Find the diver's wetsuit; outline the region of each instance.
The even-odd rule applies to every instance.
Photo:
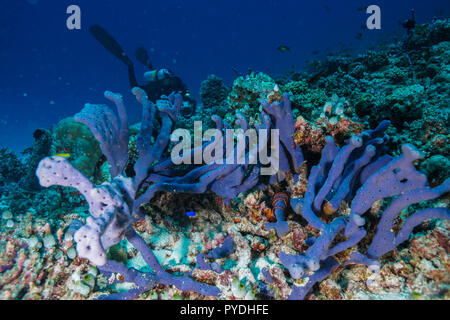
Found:
[[[183,100],[187,100],[191,99],[188,96],[189,92],[187,88],[180,78],[172,74],[172,75],[166,78],[159,80],[152,81],[145,85],[139,85],[136,81],[132,81],[130,76],[130,83],[131,87],[137,86],[143,89],[147,94],[149,100],[154,101],[158,100],[162,95],[168,95],[174,91],[183,95]]]
[[[191,112],[195,110],[196,102],[190,95],[186,86],[180,78],[176,76],[171,72],[162,79],[155,78],[154,80],[144,85],[138,84],[136,77],[133,63],[115,39],[103,28],[98,25],[92,25],[89,29],[94,38],[105,48],[120,60],[126,64],[128,68],[128,75],[131,88],[136,87],[142,88],[147,94],[149,100],[154,102],[159,99],[163,95],[167,96],[173,92],[179,93],[183,95],[183,99],[191,105]],[[136,52],[136,56],[137,60],[144,64],[149,70],[153,70],[153,67],[148,56],[147,51],[141,47]]]

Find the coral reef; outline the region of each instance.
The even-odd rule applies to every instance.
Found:
[[[305,80],[301,80],[299,81],[289,81],[284,85],[280,86],[281,92],[287,92],[291,94],[292,105],[294,109],[299,110],[302,116],[309,120],[317,118],[317,114],[313,115],[314,112],[319,109],[317,107],[325,104],[328,100],[326,91],[320,88],[310,88]]]
[[[302,254],[296,255],[279,253],[280,260],[297,282],[292,291],[289,299],[302,299],[316,282],[322,281],[336,268],[343,264],[365,264],[376,272],[379,268],[379,263],[375,259],[380,257],[408,239],[414,227],[425,220],[433,218],[450,219],[450,210],[443,208],[424,209],[413,214],[406,221],[396,235],[393,230],[394,220],[400,211],[415,203],[440,197],[450,190],[450,179],[433,189],[427,186],[426,177],[414,168],[413,162],[422,157],[419,151],[411,145],[403,145],[403,154],[395,158],[382,154],[387,137],[377,138],[387,127],[388,123],[381,123],[375,130],[365,131],[358,137],[352,137],[344,147],[338,149],[331,137],[327,137],[327,143],[323,151],[320,163],[312,168],[308,181],[308,189],[304,198],[290,200],[292,207],[307,220],[309,224],[320,231],[320,236],[313,238],[311,246]],[[357,245],[366,236],[367,230],[362,227],[368,223],[361,216],[371,208],[376,201],[392,196],[398,196],[380,213],[381,217],[370,245],[367,250],[367,257],[358,251],[347,252],[345,262],[341,261],[333,257]],[[344,200],[351,201],[348,208],[339,213]],[[328,223],[320,215],[335,217]],[[335,240],[340,238],[344,238],[339,243]]]
[[[26,167],[22,178],[20,182],[21,187],[26,190],[35,191],[40,189],[39,183],[35,174],[35,171],[39,163],[42,158],[50,155],[52,140],[51,134],[48,130],[42,129],[37,129],[33,135],[34,139],[33,146],[29,149],[24,152],[27,156],[24,160]]]
[[[324,104],[322,111],[314,123],[309,122],[302,116],[297,117],[295,127],[294,142],[300,146],[305,146],[307,151],[311,151],[317,153],[321,151],[325,144],[325,137],[328,135],[334,138],[338,145],[342,145],[350,136],[360,134],[364,126],[360,123],[358,118],[354,116],[349,118],[348,115],[352,115],[353,113],[352,109],[346,100],[335,95],[332,99]]]
[[[246,165],[210,164],[191,169],[179,177],[164,159],[158,161],[168,144],[168,135],[181,104],[180,96],[169,96],[165,108],[158,108],[163,122],[155,144],[151,145],[153,119],[156,108],[146,97],[142,90],[136,88],[132,91],[143,105],[143,120],[138,140],[139,156],[134,166],[135,177],[123,176],[128,157],[128,129],[126,115],[120,95],[105,92],[105,96],[116,103],[120,121],[107,106],[87,105],[76,119],[85,123],[93,130],[110,165],[112,180],[96,187],[64,158],[56,156],[42,160],[36,172],[43,186],[57,185],[74,187],[87,199],[90,215],[75,234],[78,256],[89,260],[107,276],[117,272],[127,282],[134,284],[130,290],[105,296],[112,299],[130,299],[150,290],[160,283],[206,295],[219,296],[219,289],[187,277],[173,276],[166,272],[145,241],[133,228],[133,223],[143,219],[141,206],[151,200],[157,191],[199,193],[210,191],[222,196],[227,202],[258,184],[259,166],[255,167],[247,179],[240,170]],[[431,218],[450,219],[450,210],[442,208],[429,208],[416,212],[407,220],[396,236],[392,232],[395,217],[402,210],[417,202],[434,199],[449,191],[450,179],[434,189],[427,187],[426,176],[416,171],[412,163],[423,156],[411,145],[403,145],[403,154],[395,158],[385,155],[387,135],[380,137],[390,124],[384,120],[378,127],[350,138],[342,148],[337,147],[331,136],[327,136],[320,163],[311,169],[304,198],[293,198],[290,203],[296,213],[300,213],[310,226],[320,231],[320,235],[308,239],[299,235],[293,236],[296,242],[304,238],[309,248],[297,255],[288,254],[280,250],[277,256],[296,282],[289,296],[290,299],[303,299],[315,283],[323,280],[336,268],[350,264],[365,264],[374,272],[378,272],[380,264],[375,260],[407,240],[414,227]],[[262,102],[263,117],[267,112],[265,128],[277,128],[280,132],[280,173],[270,176],[271,183],[284,181],[286,172],[294,173],[294,181],[297,181],[303,159],[302,151],[293,143],[294,123],[289,97],[286,93],[282,98],[282,104]],[[340,254],[358,245],[367,234],[365,219],[361,217],[380,199],[398,196],[384,211],[366,255],[358,251],[346,252],[347,259],[337,258]],[[211,283],[225,270],[217,263],[209,264],[204,258],[221,259],[233,252],[233,238],[228,236],[224,242],[206,255],[197,255],[196,261],[202,271],[192,272],[193,276]],[[124,238],[136,248],[152,271],[146,272],[128,268],[122,263],[108,259],[107,250]],[[280,238],[289,233],[289,224],[282,219],[288,203],[288,196],[280,194],[273,201],[276,223],[265,223],[269,229],[274,228]],[[239,299],[247,295],[239,291],[232,282],[231,292]],[[238,114],[243,130],[249,127],[243,116]],[[217,128],[223,128],[223,122],[216,116]],[[265,249],[264,244],[251,245],[258,250]],[[236,246],[239,253],[239,237],[235,236]],[[272,277],[266,274],[268,283],[274,282]],[[349,209],[343,212],[339,210],[343,205]]]
[[[151,103],[142,90],[135,88],[131,91],[142,106],[142,121],[130,127],[121,95],[108,92],[104,95],[116,105],[117,114],[106,105],[87,104],[81,112],[60,122],[50,131],[37,129],[33,146],[22,157],[0,148],[0,299],[235,299],[448,299],[449,271],[449,122],[447,101],[449,97],[449,20],[435,20],[428,24],[417,26],[405,40],[357,55],[335,54],[315,64],[312,74],[291,73],[281,79],[253,71],[236,79],[230,91],[217,76],[211,76],[201,84],[202,103],[192,117],[179,116],[184,103],[176,93]],[[188,162],[175,165],[170,157],[175,147],[169,136],[174,128],[188,128],[192,133],[195,120],[204,120],[203,129],[216,128],[223,134],[230,128],[267,130],[278,129],[279,139],[273,134],[261,135],[256,148],[245,140],[245,159],[257,159],[254,163],[232,164],[202,161],[192,164],[197,153],[209,150],[224,161],[230,152],[222,144],[225,135],[198,143],[178,155]],[[256,149],[272,150],[279,140],[279,171],[266,175],[261,173],[270,166],[257,157]],[[237,145],[233,145],[233,159],[237,160]],[[68,153],[71,157],[51,156],[59,153]]]
[[[0,148],[0,175],[1,187],[12,182],[19,182],[20,179],[24,170],[24,166],[19,159],[13,152],[6,148]]]
[[[387,44],[358,55],[340,54],[329,54],[324,61],[313,61],[312,66],[315,76],[309,79],[293,80],[281,85],[282,90],[293,92],[294,111],[295,117],[302,116],[306,121],[315,122],[321,112],[319,108],[327,97],[335,95],[346,98],[353,111],[346,115],[350,120],[363,124],[365,128],[374,127],[384,119],[389,119],[393,124],[388,130],[391,140],[388,145],[390,152],[394,154],[401,153],[401,144],[408,143],[415,145],[425,156],[425,160],[436,155],[448,158],[448,144],[449,109],[446,103],[449,97],[449,64],[450,40],[447,32],[450,25],[448,18],[417,26],[412,32],[411,36],[396,43]],[[430,175],[438,184],[450,177],[446,168],[441,166],[438,178],[436,173]],[[304,94],[318,95],[324,98],[308,111],[305,106],[310,104]],[[316,137],[319,132],[313,128],[312,133]],[[288,86],[299,86],[298,91]]]
[[[203,107],[202,108],[202,112],[206,115],[216,114],[223,118],[228,111],[229,107],[227,103],[227,98],[230,90],[225,86],[222,80],[218,77],[214,75],[210,75],[206,80],[201,83],[200,94]]]
[[[78,255],[98,266],[105,272],[118,272],[126,279],[135,283],[137,287],[122,295],[124,299],[133,297],[154,287],[158,282],[175,284],[181,289],[186,288],[207,295],[218,295],[215,289],[192,281],[188,278],[174,278],[164,271],[151,251],[143,240],[133,229],[131,224],[143,215],[139,207],[151,200],[157,191],[171,191],[201,193],[209,190],[223,196],[226,200],[230,200],[240,193],[254,186],[257,181],[254,174],[259,172],[253,170],[249,177],[245,177],[244,165],[209,164],[191,171],[181,176],[163,175],[171,172],[172,160],[161,159],[168,144],[170,131],[181,106],[181,96],[175,95],[168,97],[164,106],[158,108],[162,123],[160,132],[151,146],[154,119],[156,108],[147,98],[141,89],[134,87],[133,92],[138,100],[143,106],[143,119],[138,139],[139,156],[134,166],[135,177],[130,178],[122,175],[128,160],[128,128],[126,112],[120,95],[106,92],[105,96],[116,104],[119,116],[119,120],[107,106],[87,104],[80,114],[75,116],[76,120],[86,124],[92,131],[109,163],[112,180],[96,187],[64,158],[56,156],[42,160],[36,172],[41,184],[45,186],[58,185],[75,188],[87,199],[91,216],[87,218],[86,223],[75,234]],[[120,242],[124,236],[143,254],[145,260],[152,269],[154,273],[142,274],[113,261],[108,261],[106,250]],[[218,128],[224,127],[220,119],[216,117]],[[247,128],[246,120],[242,119],[242,127]]]
[[[248,118],[251,124],[257,119],[258,111],[260,104],[260,100],[267,100],[269,94],[272,93],[276,84],[274,80],[269,76],[261,72],[258,73],[252,72],[245,76],[241,76],[235,79],[231,91],[227,97],[227,101],[231,108],[234,111],[242,114]],[[234,116],[234,113],[229,113],[225,118],[227,121]]]

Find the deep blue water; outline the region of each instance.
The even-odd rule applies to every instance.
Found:
[[[79,111],[85,102],[104,103],[103,93],[106,89],[119,92],[124,95],[132,120],[137,120],[141,109],[129,92],[126,68],[95,41],[88,32],[88,26],[98,23],[110,31],[132,59],[136,48],[143,45],[150,51],[152,63],[157,67],[168,67],[183,79],[197,99],[201,81],[212,73],[224,79],[229,87],[235,77],[232,67],[243,73],[250,69],[277,75],[284,74],[293,64],[299,71],[307,59],[317,58],[342,47],[357,52],[404,35],[404,31],[397,21],[409,18],[411,8],[415,9],[418,23],[429,22],[432,17],[449,17],[450,2],[446,0],[391,0],[379,1],[348,0],[342,1],[258,0],[192,0],[136,1],[52,0],[3,0],[0,18],[0,147],[7,146],[19,152],[31,144],[33,131],[40,127],[46,128]],[[357,9],[372,4],[380,5],[382,12],[382,30],[364,31],[362,40],[355,39],[367,17],[366,13]],[[82,15],[82,30],[69,31],[66,27],[66,7],[72,4],[80,5]],[[292,51],[281,53],[276,49],[281,45],[289,46]],[[139,81],[145,69],[135,62]]]

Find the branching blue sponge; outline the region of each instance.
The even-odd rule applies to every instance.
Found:
[[[201,270],[212,270],[222,274],[223,270],[217,262],[210,263],[207,262],[206,257],[210,259],[214,259],[214,260],[223,258],[233,253],[234,251],[234,242],[232,237],[228,235],[223,242],[215,248],[209,251],[205,257],[204,253],[199,254],[196,259],[198,265]]]
[[[142,218],[141,205],[149,202],[157,191],[193,193],[215,193],[223,198],[227,202],[258,184],[259,178],[260,166],[245,164],[203,164],[180,169],[172,162],[166,152],[170,142],[170,135],[182,104],[182,97],[176,93],[160,99],[156,105],[149,101],[144,91],[135,87],[132,91],[143,107],[141,127],[137,142],[139,154],[134,166],[135,177],[127,177],[124,171],[128,161],[128,143],[129,139],[127,115],[121,95],[107,91],[104,96],[115,103],[117,110],[117,115],[106,105],[86,104],[83,110],[75,116],[75,120],[88,126],[96,138],[110,166],[111,180],[98,186],[94,185],[64,158],[56,156],[42,159],[38,167],[36,173],[42,186],[58,185],[76,188],[87,199],[90,215],[83,226],[76,231],[77,252],[80,257],[85,258],[105,272],[119,272],[136,284],[137,288],[122,294],[122,298],[131,298],[155,285],[157,281],[174,284],[183,290],[192,290],[203,294],[219,296],[220,292],[217,288],[198,283],[187,277],[174,277],[167,274],[159,264],[152,252],[132,227],[132,222]],[[106,251],[125,237],[141,252],[154,273],[142,274],[135,270],[130,270],[125,273],[125,267],[107,259]],[[255,126],[259,129],[270,130],[271,120],[267,114],[261,113],[262,123]],[[230,126],[217,116],[211,117],[219,130],[226,130]],[[245,131],[249,122],[239,114],[237,124]],[[245,158],[252,158],[259,149],[258,145],[249,151]],[[161,120],[159,131],[154,134],[154,123],[157,118]],[[213,140],[202,145],[202,149],[217,141]],[[266,148],[267,140],[263,139],[261,145]],[[189,154],[194,155],[195,150],[191,150]],[[149,279],[147,284],[144,279]]]
[[[291,205],[296,212],[304,217],[311,225],[320,230],[320,236],[311,240],[312,244],[303,254],[292,255],[281,252],[278,257],[296,281],[289,299],[302,299],[307,294],[314,284],[323,280],[337,267],[352,263],[366,264],[375,272],[379,267],[379,263],[375,260],[408,239],[414,227],[427,219],[437,218],[450,219],[450,212],[449,208],[429,208],[416,212],[407,219],[397,234],[393,232],[394,220],[401,210],[415,203],[436,198],[450,191],[450,180],[435,188],[428,187],[426,176],[415,169],[414,161],[423,157],[414,146],[407,144],[402,147],[403,154],[393,158],[383,154],[388,136],[379,137],[390,123],[384,121],[374,130],[365,131],[359,136],[350,138],[345,146],[339,149],[331,137],[327,137],[327,141],[319,164],[311,169],[306,193],[304,198],[291,199]],[[366,222],[363,216],[377,200],[397,196],[382,213],[375,233],[366,255],[358,251],[354,251],[343,265],[336,260],[335,255],[356,245],[366,236],[367,231],[364,227]],[[350,215],[337,215],[329,224],[319,217],[322,215],[335,215],[343,200],[350,205]],[[343,236],[345,240],[335,243],[337,235]]]

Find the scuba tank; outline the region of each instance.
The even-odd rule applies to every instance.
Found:
[[[171,72],[167,69],[156,69],[154,70],[145,72],[144,75],[144,80],[148,82],[154,82],[152,81],[162,80],[167,78],[171,76]]]

